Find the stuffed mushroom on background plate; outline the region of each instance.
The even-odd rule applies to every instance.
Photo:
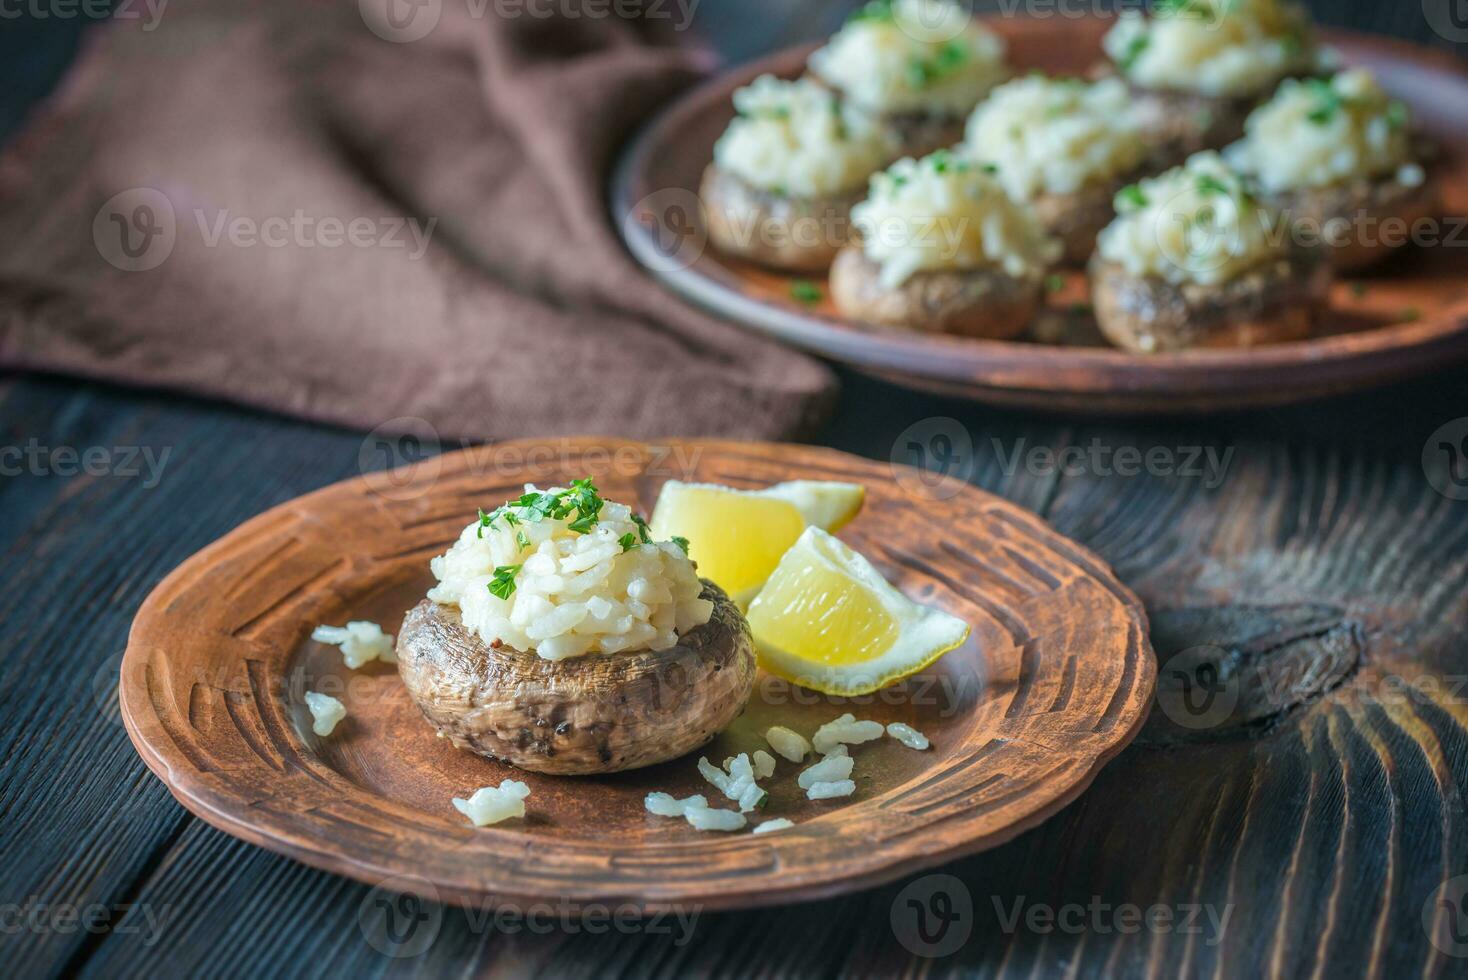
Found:
[[[1045,276],[1044,303],[1025,333],[1005,341],[868,326],[841,314],[832,296],[829,277],[821,272],[783,273],[728,257],[694,230],[672,262],[655,234],[662,222],[677,223],[656,206],[667,189],[694,190],[733,111],[730,94],[764,73],[791,79],[805,74],[810,48],[783,52],[708,83],[671,104],[629,144],[612,183],[612,209],[632,253],[666,285],[700,305],[748,327],[899,384],[986,401],[1048,409],[1145,413],[1212,410],[1292,402],[1399,379],[1468,356],[1468,300],[1461,273],[1461,250],[1429,243],[1383,249],[1386,256],[1364,279],[1356,269],[1339,268],[1325,310],[1307,339],[1239,349],[1193,348],[1176,352],[1133,353],[1113,347],[1100,333],[1084,272],[1063,266]],[[1455,215],[1468,214],[1468,72],[1452,57],[1405,43],[1320,31],[1319,42],[1337,51],[1345,68],[1366,67],[1389,97],[1405,105],[1412,137],[1408,159],[1421,161],[1427,187],[1439,201],[1438,242],[1452,238]],[[1083,77],[1102,55],[1102,41],[1114,20],[1016,17],[987,20],[984,26],[1005,41],[1007,62],[1020,80],[1037,70],[1055,79]],[[1395,206],[1395,198],[1375,188],[1370,199]],[[1282,205],[1266,186],[1260,196],[1270,208]],[[1268,103],[1277,86],[1261,93],[1257,102]],[[1387,176],[1414,179],[1411,168]],[[1432,147],[1431,156],[1419,157],[1423,143]],[[1354,115],[1336,125],[1356,125]]]

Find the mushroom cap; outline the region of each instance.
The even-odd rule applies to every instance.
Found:
[[[753,643],[747,621],[723,591],[705,579],[702,597],[715,603],[712,617],[667,650],[588,655],[553,662],[506,646],[492,647],[463,625],[458,608],[423,600],[407,614],[398,637],[398,670],[410,694],[429,722],[455,745],[530,771],[561,775],[604,773],[644,767],[681,756],[705,744],[742,712],[753,686],[756,671]]]

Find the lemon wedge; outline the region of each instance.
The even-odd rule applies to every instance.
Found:
[[[790,481],[756,491],[745,491],[717,485],[669,481],[662,487],[649,527],[655,540],[683,537],[689,542],[689,555],[698,565],[699,574],[721,586],[742,609],[756,595],[783,556],[808,525],[834,532],[847,523],[861,510],[865,492],[859,484],[818,481]]]
[[[786,553],[749,607],[748,615],[761,665],[769,672],[797,684],[830,695],[851,696],[869,693],[922,669],[964,642],[971,629],[961,619],[909,600],[888,583],[865,558],[828,533],[809,526]]]

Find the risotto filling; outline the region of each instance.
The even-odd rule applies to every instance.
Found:
[[[427,593],[432,602],[459,607],[464,625],[491,646],[507,646],[555,661],[583,655],[665,650],[677,644],[679,636],[709,621],[715,606],[701,596],[702,586],[683,540],[654,541],[644,520],[624,504],[603,500],[590,480],[575,480],[570,486],[542,490],[527,484],[525,494],[470,522],[453,547],[430,563],[438,584]]]

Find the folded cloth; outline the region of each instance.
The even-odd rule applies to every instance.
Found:
[[[193,392],[361,428],[427,423],[445,437],[490,439],[571,433],[786,438],[810,431],[827,409],[835,382],[824,366],[689,307],[647,279],[622,248],[604,199],[607,176],[622,142],[645,114],[695,80],[713,59],[651,15],[677,4],[563,0],[555,4],[476,0],[175,0],[125,5],[130,15],[96,28],[64,84],[0,157],[0,367],[60,372]]]

